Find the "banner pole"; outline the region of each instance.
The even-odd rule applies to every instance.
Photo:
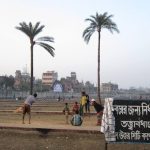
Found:
[[[105,142],[105,150],[107,150],[107,144],[109,143]]]

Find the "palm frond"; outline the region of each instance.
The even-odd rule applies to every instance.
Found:
[[[92,18],[88,18],[84,20],[86,21],[90,21],[91,23],[95,23],[95,20],[91,19]]]
[[[27,35],[29,38],[31,35],[30,30],[28,26],[25,22],[19,23],[20,26],[16,26],[15,28],[21,31]]]
[[[92,35],[95,31],[95,28],[87,27],[84,31],[82,36],[83,36],[85,42],[88,44],[90,39]]]
[[[37,22],[34,26],[30,21],[29,24],[27,24],[24,22],[18,24],[21,26],[18,26],[15,28],[21,31],[27,35],[29,37],[31,38],[29,39],[34,39],[35,36],[42,31],[42,29],[46,26],[42,25],[40,27],[40,22]]]
[[[40,22],[38,22],[34,25],[33,30],[34,35],[37,30],[40,24]]]
[[[31,22],[29,22],[29,29],[31,33],[32,35],[33,33],[33,27]]]
[[[119,33],[119,31],[116,24],[110,19],[114,16],[112,15],[108,15],[108,13],[106,12],[102,14],[98,14],[97,11],[95,16],[92,16],[91,14],[90,18],[85,19],[85,21],[89,21],[90,23],[89,27],[87,27],[84,31],[82,37],[84,38],[84,42],[85,41],[88,43],[92,35],[97,28],[98,33],[99,32],[101,32],[101,29],[104,28],[108,29],[112,34],[114,30],[115,31]]]
[[[54,38],[53,37],[45,36],[43,37],[41,37],[36,40],[37,41],[43,41],[54,42]]]
[[[54,51],[55,49],[51,46],[46,43],[41,42],[37,42],[34,44],[40,45],[42,47],[54,57],[55,53],[54,55]]]
[[[89,31],[95,29],[91,26],[87,27],[84,31],[82,36],[84,37],[87,33],[88,34]]]
[[[45,26],[43,25],[42,25],[36,29],[34,33],[35,35],[35,36],[41,32],[42,32],[42,31]]]
[[[39,26],[40,24],[40,22],[38,22],[34,25],[32,25],[31,21],[29,24],[30,31],[33,36],[34,34],[34,37],[41,32],[42,32],[42,29],[46,26],[43,25]]]

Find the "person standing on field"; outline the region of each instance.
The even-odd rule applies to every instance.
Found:
[[[84,111],[85,113],[84,108],[85,110],[85,105],[87,102],[86,93],[84,91],[82,92],[81,93],[80,106],[80,113],[78,113],[82,116],[84,116]]]
[[[79,110],[80,106],[79,106],[77,101],[76,101],[73,106],[72,111],[73,114],[76,114],[77,111],[79,114]]]
[[[94,108],[97,114],[97,124],[95,125],[99,125],[97,126],[101,125],[101,119],[103,114],[103,110],[104,108],[101,104],[97,103],[95,99],[92,99],[91,101],[91,105],[95,107]]]
[[[22,123],[24,124],[25,123],[24,120],[26,113],[28,113],[29,119],[29,125],[31,122],[30,123],[31,117],[31,107],[34,102],[35,102],[37,95],[35,92],[33,95],[29,95],[24,102],[23,108],[23,112]]]
[[[65,103],[65,108],[64,106],[63,112],[65,116],[66,122],[66,124],[69,124],[69,120],[68,122],[69,118],[70,111],[68,103]]]
[[[90,113],[90,103],[89,96],[90,95],[86,94],[86,101],[85,108],[86,114],[87,112]]]

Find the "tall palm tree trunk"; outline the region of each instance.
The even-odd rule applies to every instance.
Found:
[[[101,105],[101,100],[100,87],[100,31],[98,31],[98,99]]]
[[[30,93],[32,96],[33,92],[33,44],[31,44],[31,73],[30,86]]]

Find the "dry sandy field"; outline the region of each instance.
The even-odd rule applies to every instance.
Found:
[[[35,131],[24,131],[4,129],[0,129],[0,138],[1,140],[0,145],[0,149],[5,150],[105,150],[105,145],[104,136],[101,134],[75,133],[69,132],[71,133],[59,132],[51,132],[47,134],[45,134]],[[150,149],[150,145],[126,144],[108,144],[107,150],[148,150]]]
[[[20,130],[5,128],[0,128],[0,150],[105,150],[105,139],[103,134],[99,133],[94,133],[86,132],[88,133],[78,132],[72,132],[68,129],[72,126],[71,124],[65,125],[65,116],[61,113],[65,102],[49,101],[39,101],[33,105],[32,110],[32,120],[30,126],[27,122],[27,115],[25,119],[26,121],[25,127],[29,126],[40,127],[58,126],[59,125],[65,126],[68,130],[67,132],[59,131],[44,133],[39,131],[35,131],[29,130],[29,131],[18,129]],[[7,125],[14,124],[20,126],[21,124],[22,113],[15,113],[14,110],[23,104],[23,101],[7,100],[0,100],[0,125],[3,124]],[[107,150],[150,150],[150,144],[108,144]],[[91,128],[95,128],[96,124],[96,115],[87,115],[84,119],[82,126],[77,128],[87,127]],[[73,101],[66,101],[69,103],[70,109],[73,104]],[[91,112],[94,112],[93,108],[91,108]],[[61,112],[59,113],[51,113],[49,112]]]

